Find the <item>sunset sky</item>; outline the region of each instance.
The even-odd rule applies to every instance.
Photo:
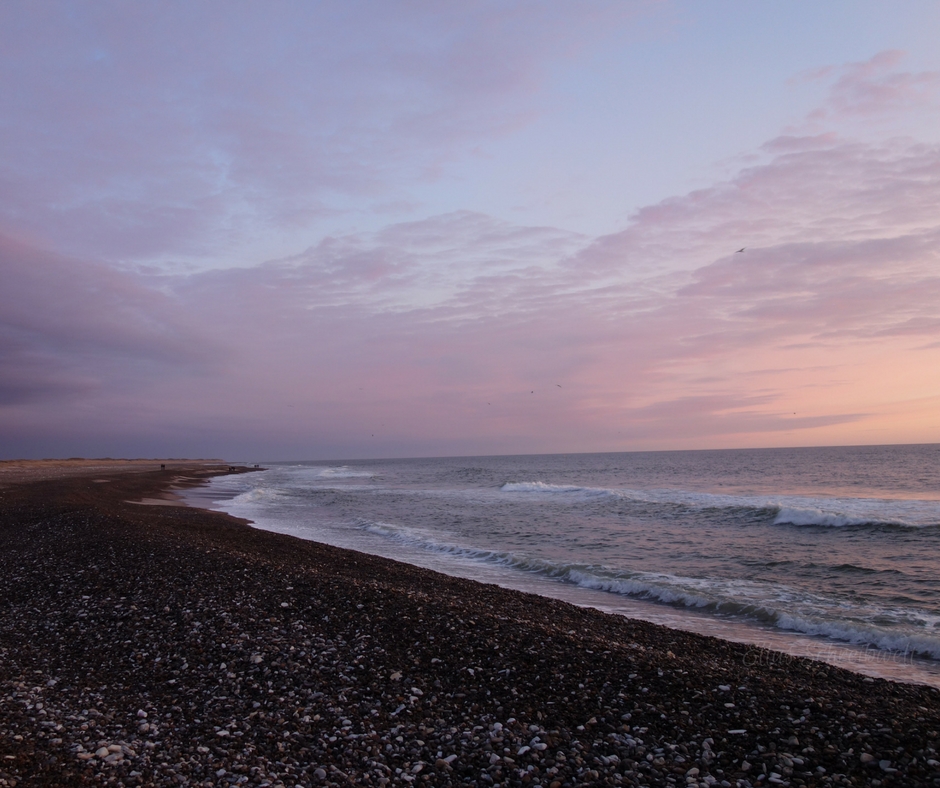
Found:
[[[24,2],[0,4],[0,456],[197,456],[260,460],[940,442],[940,4],[933,2],[360,2]]]

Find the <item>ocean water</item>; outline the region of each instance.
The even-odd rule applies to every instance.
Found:
[[[813,657],[873,675],[940,686],[940,445],[448,458],[266,464],[267,471],[213,479],[207,488],[190,493],[191,501],[252,520],[257,527],[400,560],[453,575],[471,578],[754,645],[748,656],[755,661]]]

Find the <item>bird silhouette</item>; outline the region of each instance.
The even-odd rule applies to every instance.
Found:
[[[746,247],[742,247],[742,248],[736,251],[736,253],[741,253],[745,251]]]

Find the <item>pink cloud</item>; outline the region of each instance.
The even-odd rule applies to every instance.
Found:
[[[258,237],[298,228],[349,209],[351,200],[388,201],[461,153],[466,144],[497,137],[524,123],[538,111],[530,96],[543,83],[549,62],[583,46],[613,21],[634,12],[607,0],[590,6],[545,8],[540,4],[463,3],[459,5],[362,3],[260,6],[211,2],[167,8],[108,2],[74,7],[67,15],[33,3],[1,10],[0,43],[7,71],[15,76],[0,95],[0,114],[17,122],[0,124],[0,231],[30,232],[68,253],[111,259],[231,254]]]
[[[887,118],[913,109],[936,108],[940,94],[940,72],[933,71],[911,72],[900,71],[898,67],[904,59],[904,52],[897,50],[885,50],[866,61],[846,64],[839,67],[829,66],[811,71],[801,76],[805,81],[820,81],[832,79],[827,98],[823,105],[812,112],[809,117],[812,122],[831,121],[838,118],[863,119]]]
[[[160,276],[57,255],[5,239],[0,247],[5,286],[0,296],[0,348],[4,385],[0,392],[0,425],[14,454],[24,446],[101,447],[97,453],[122,453],[120,446],[147,444],[155,453],[290,456],[360,456],[848,442],[865,442],[865,435],[901,440],[940,440],[922,428],[922,416],[938,407],[940,264],[940,148],[911,142],[871,145],[830,136],[776,139],[764,148],[765,159],[728,180],[639,210],[623,232],[593,239],[554,228],[519,226],[467,210],[324,240],[298,254],[252,268]]]

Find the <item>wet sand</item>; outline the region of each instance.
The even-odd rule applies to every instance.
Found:
[[[579,785],[940,785],[940,691],[873,679],[820,663],[649,624],[255,529],[228,515],[175,505],[139,505],[146,500],[174,503],[171,491],[227,469],[225,465],[179,462],[160,472],[159,460],[127,466],[42,467],[38,481],[0,474],[0,785],[540,785],[557,787]]]

